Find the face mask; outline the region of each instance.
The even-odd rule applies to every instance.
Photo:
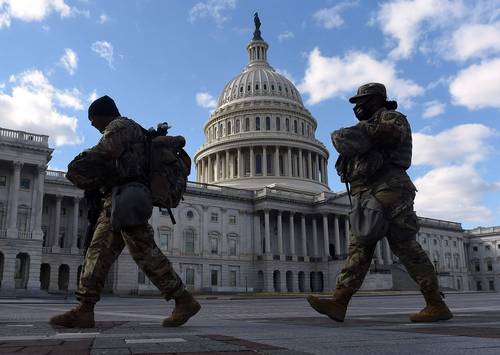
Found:
[[[363,100],[357,101],[353,109],[355,115],[357,119],[361,121],[370,119],[373,114],[380,108],[379,100],[376,100],[375,96],[371,96]]]

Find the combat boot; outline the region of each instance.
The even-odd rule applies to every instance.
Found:
[[[91,328],[95,327],[94,314],[94,303],[81,303],[73,309],[62,314],[52,317],[49,321],[50,324],[69,328]]]
[[[437,289],[436,291],[423,293],[426,303],[426,307],[419,312],[410,316],[410,320],[413,322],[432,322],[448,320],[454,317],[444,301],[441,293]]]
[[[311,295],[307,296],[307,300],[313,309],[322,314],[326,315],[332,319],[338,322],[343,322],[346,314],[348,304],[351,298],[354,293],[351,289],[345,288],[341,288],[335,290],[332,300],[322,299],[318,297]]]
[[[175,298],[175,307],[170,316],[163,321],[162,326],[167,327],[177,327],[182,325],[188,321],[188,319],[195,315],[201,308],[201,306],[193,297],[188,291],[184,290],[182,294],[179,297]]]

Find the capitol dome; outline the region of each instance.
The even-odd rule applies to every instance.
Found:
[[[259,28],[256,28],[253,38],[247,46],[249,61],[241,73],[227,83],[219,97],[217,105],[204,126],[206,142],[196,152],[194,159],[197,170],[196,177],[198,182],[247,189],[258,189],[270,185],[316,193],[329,190],[327,176],[328,151],[324,145],[314,137],[318,123],[304,106],[300,93],[292,82],[272,68],[267,61],[268,44],[262,39]]]

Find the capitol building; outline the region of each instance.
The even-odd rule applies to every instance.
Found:
[[[247,47],[248,63],[241,72],[224,86],[216,107],[204,125],[205,142],[193,156],[196,182],[189,182],[183,202],[173,211],[177,224],[173,225],[168,214],[155,208],[150,221],[155,231],[156,242],[190,290],[202,292],[316,292],[332,290],[347,255],[349,239],[349,200],[345,191],[331,192],[328,182],[329,151],[315,136],[319,124],[304,105],[300,94],[292,82],[274,70],[268,62],[269,46],[257,31]],[[48,143],[48,136],[2,128],[0,134],[0,295],[27,295],[74,291],[77,286],[83,262],[83,238],[87,224],[87,207],[81,191],[65,178],[65,172],[45,170],[53,152]],[[420,217],[419,241],[436,267],[441,288],[445,290],[496,290],[500,288],[500,228],[495,227],[464,231],[459,223]],[[378,243],[373,262],[362,288],[366,290],[409,290],[418,289],[384,239]],[[157,294],[156,289],[139,269],[126,249],[111,268],[106,281],[105,292],[123,295]]]

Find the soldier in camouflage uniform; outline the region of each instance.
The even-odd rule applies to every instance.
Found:
[[[104,135],[97,145],[81,153],[69,164],[67,178],[81,188],[87,190],[100,189],[103,194],[102,207],[90,245],[86,252],[82,274],[76,296],[80,303],[77,307],[61,315],[55,316],[50,319],[51,324],[60,326],[85,328],[94,327],[94,304],[99,301],[106,276],[111,266],[115,262],[126,245],[138,266],[160,291],[165,300],[175,299],[175,307],[171,315],[163,321],[163,326],[180,326],[200,310],[200,305],[185,289],[182,281],[173,269],[172,265],[155,243],[153,228],[147,223],[152,211],[151,195],[147,187],[149,183],[147,172],[148,147],[144,129],[134,121],[121,116],[113,100],[107,95],[93,102],[89,108],[89,119],[92,125]],[[113,212],[112,199],[113,188],[129,183],[142,189],[146,197],[143,202],[126,206],[131,212],[125,227],[115,228],[111,221]]]
[[[353,207],[350,213],[351,233],[348,257],[339,277],[334,294],[333,300],[325,300],[311,295],[307,298],[311,306],[317,311],[337,321],[343,321],[349,300],[360,287],[370,266],[377,242],[386,236],[391,249],[418,285],[426,301],[426,307],[418,313],[410,316],[412,322],[428,322],[451,319],[452,315],[439,292],[438,282],[434,268],[427,255],[416,240],[416,234],[419,229],[418,220],[413,208],[416,189],[406,171],[411,165],[412,146],[411,131],[408,121],[404,115],[396,111],[397,105],[396,101],[387,101],[385,86],[379,83],[368,83],[358,89],[357,95],[348,100],[354,104],[354,113],[360,122],[352,127],[340,129],[332,133],[332,143],[340,155],[336,167],[342,181],[350,184],[353,198]]]

